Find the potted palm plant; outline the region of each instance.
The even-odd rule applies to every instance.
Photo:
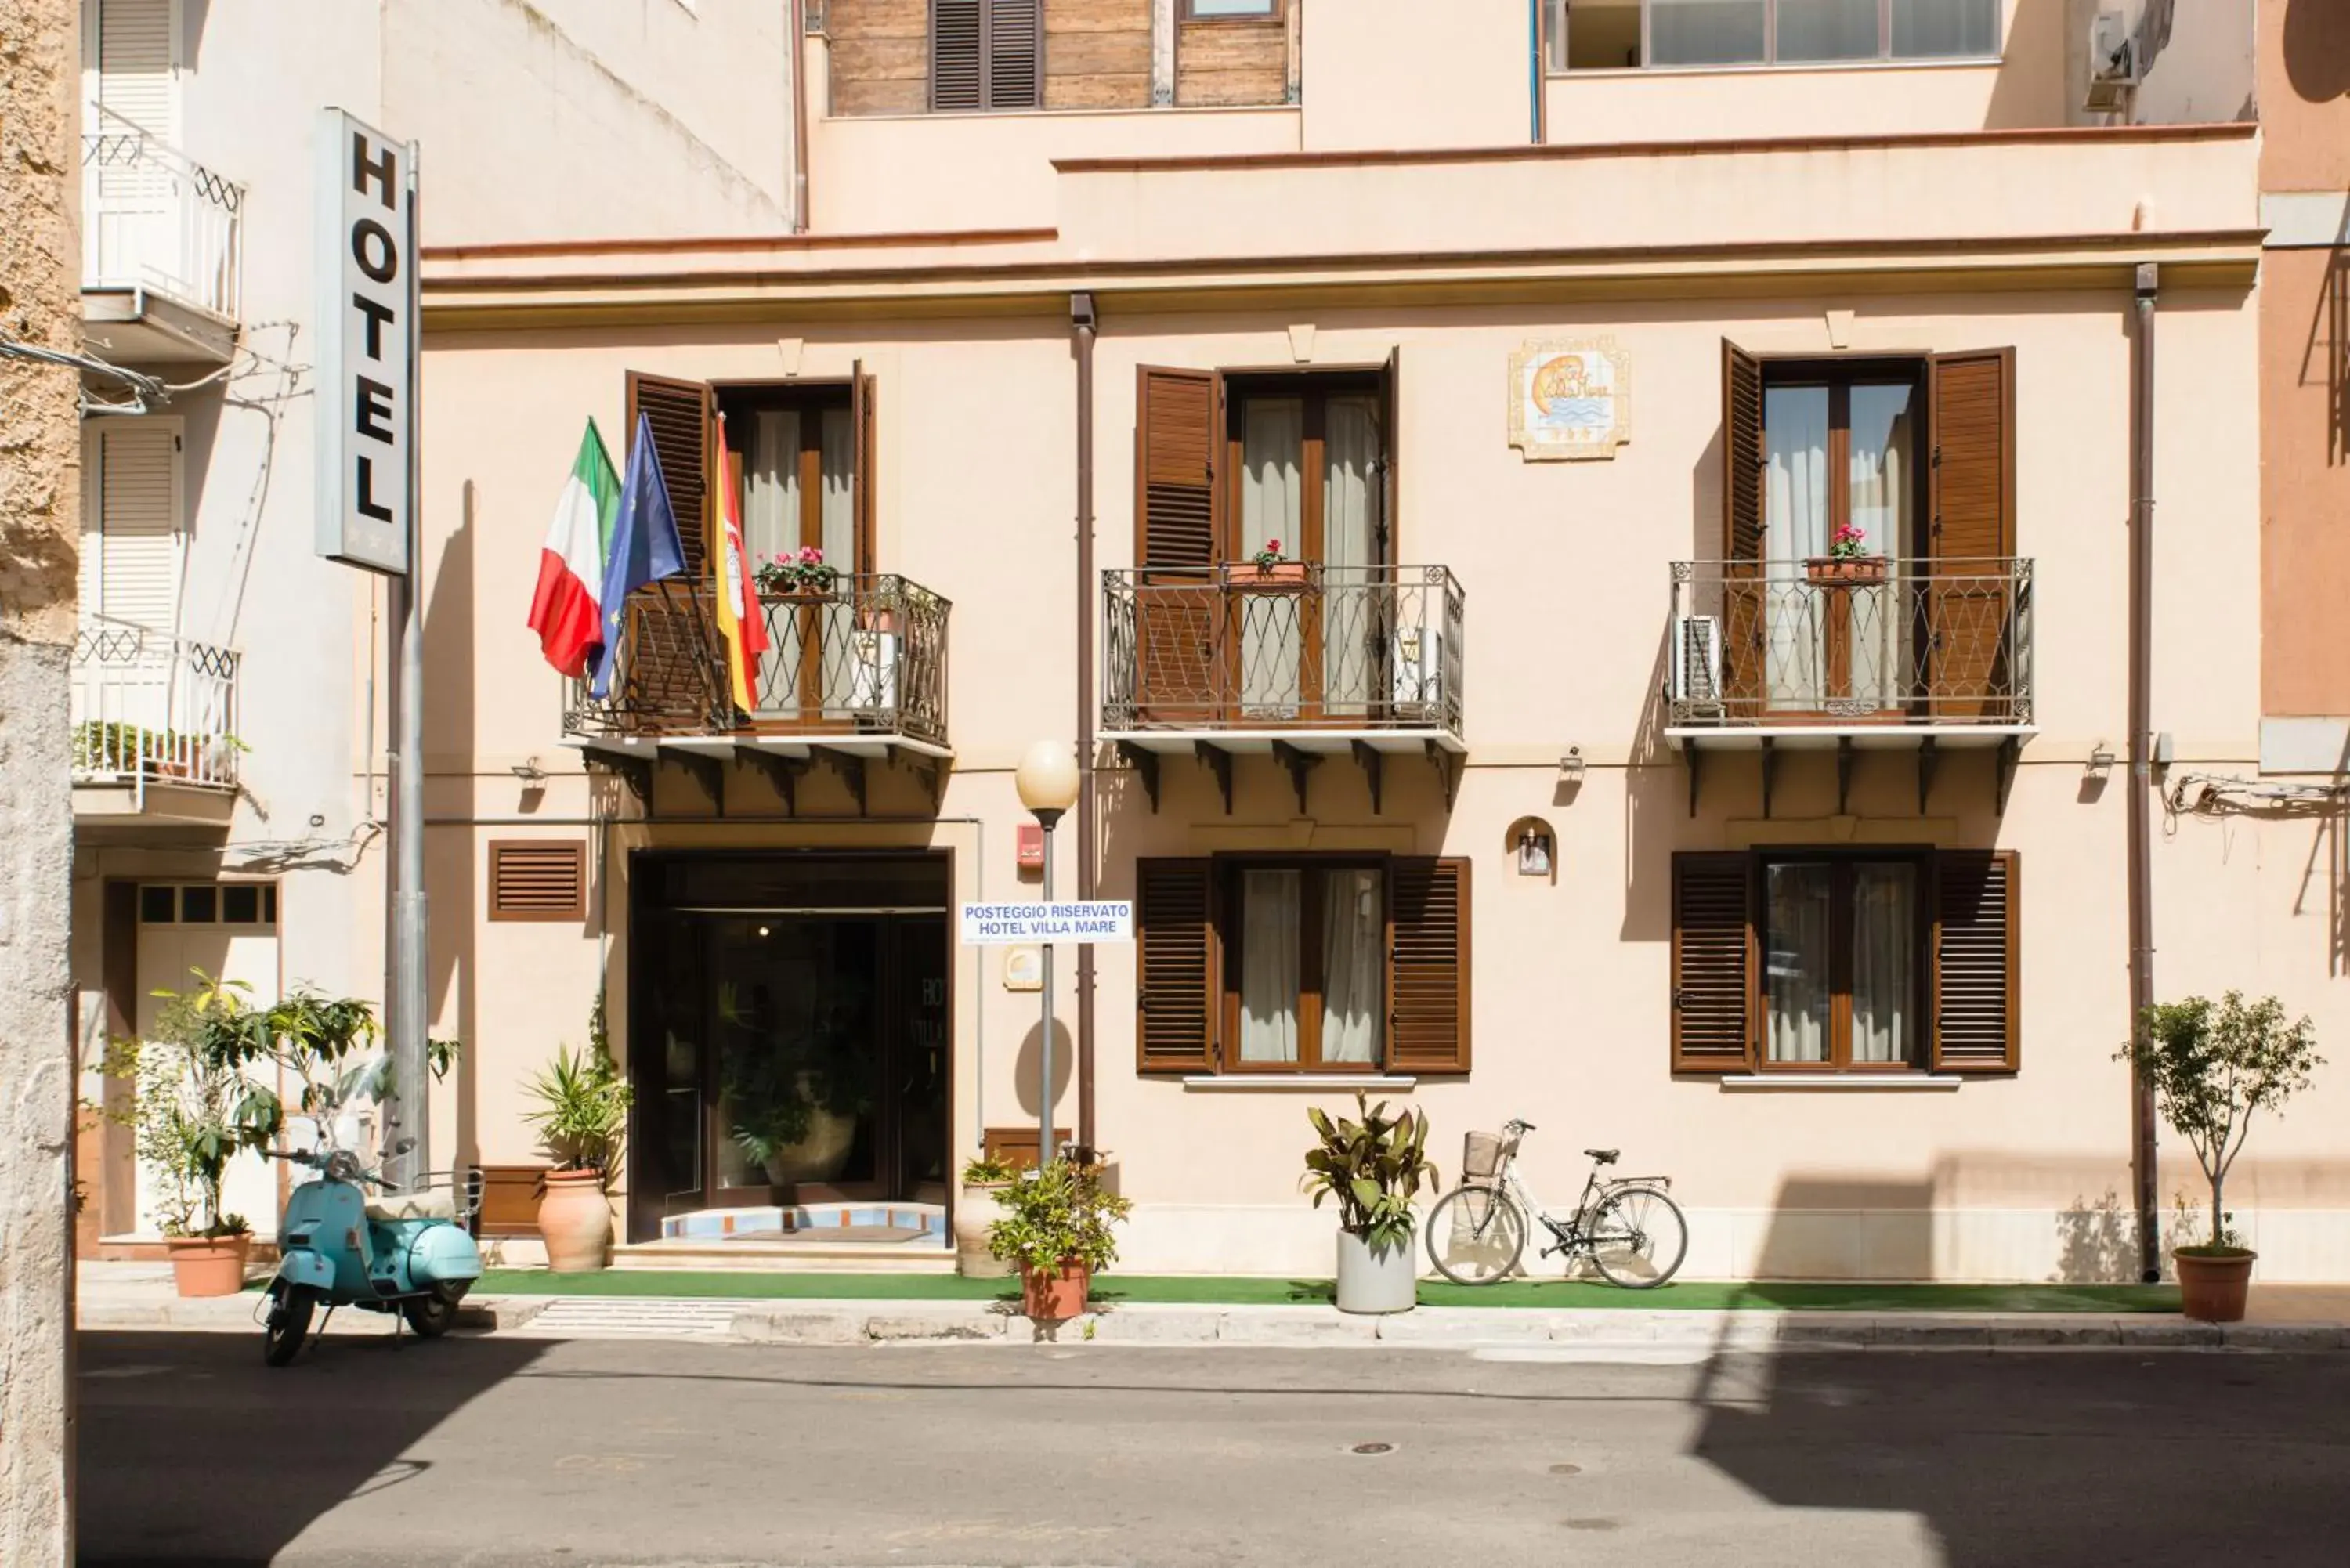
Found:
[[[1423,1186],[1434,1186],[1438,1173],[1425,1154],[1429,1121],[1409,1110],[1389,1117],[1385,1101],[1374,1107],[1357,1092],[1359,1120],[1334,1119],[1316,1107],[1307,1111],[1319,1142],[1306,1153],[1303,1183],[1318,1209],[1326,1197],[1336,1199],[1341,1224],[1336,1241],[1336,1306],[1346,1313],[1392,1314],[1416,1306],[1413,1198]]]
[[[962,1171],[960,1198],[955,1210],[953,1226],[959,1272],[967,1277],[1003,1277],[1013,1272],[1009,1264],[994,1256],[989,1247],[990,1214],[983,1204],[993,1205],[997,1194],[1010,1186],[1017,1175],[1015,1168],[1001,1156],[983,1153],[969,1160]]]
[[[536,1107],[525,1114],[556,1167],[547,1172],[537,1217],[550,1271],[557,1272],[594,1272],[607,1265],[613,1222],[606,1189],[623,1140],[633,1093],[599,1044],[577,1050],[560,1045],[552,1062],[527,1086]]]
[[[989,1227],[988,1242],[992,1255],[1017,1267],[1024,1282],[1024,1312],[1034,1320],[1047,1323],[1080,1314],[1089,1298],[1091,1275],[1115,1260],[1116,1247],[1112,1226],[1130,1214],[1131,1200],[1102,1189],[1100,1167],[1059,1158],[998,1189],[996,1200],[1005,1212]]]
[[[2272,996],[2247,1004],[2241,992],[2230,991],[2217,1004],[2200,996],[2146,1009],[2137,1037],[2120,1052],[2153,1090],[2163,1116],[2189,1143],[2210,1188],[2209,1240],[2173,1248],[2185,1316],[2209,1322],[2238,1322],[2245,1315],[2250,1275],[2256,1254],[2231,1231],[2223,1204],[2223,1181],[2245,1143],[2252,1116],[2261,1110],[2278,1111],[2288,1098],[2308,1087],[2314,1069],[2322,1065],[2308,1017],[2288,1023],[2282,1004]]]

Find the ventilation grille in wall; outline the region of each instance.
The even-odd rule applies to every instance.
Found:
[[[490,918],[494,920],[577,920],[585,916],[585,845],[582,840],[494,841],[489,847]]]

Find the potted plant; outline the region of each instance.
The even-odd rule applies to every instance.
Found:
[[[795,552],[779,552],[754,566],[754,577],[762,597],[812,604],[831,598],[838,571],[825,562],[823,550],[815,546],[805,546]]]
[[[598,1043],[576,1052],[565,1044],[526,1089],[536,1106],[525,1116],[538,1130],[544,1149],[556,1164],[546,1174],[537,1220],[552,1272],[594,1272],[606,1266],[612,1236],[612,1217],[606,1189],[623,1139],[632,1093],[601,1044],[600,999],[590,1028]]]
[[[1887,573],[1885,556],[1868,552],[1865,531],[1852,523],[1841,524],[1833,534],[1828,556],[1806,558],[1807,577],[1814,585],[1875,586],[1883,583]]]
[[[1093,1272],[1108,1265],[1117,1256],[1112,1225],[1130,1214],[1131,1201],[1101,1189],[1101,1167],[1056,1158],[1038,1169],[1029,1171],[997,1191],[995,1199],[1005,1213],[988,1228],[988,1246],[993,1256],[1016,1267],[1024,1281],[1023,1311],[1036,1322],[1052,1322],[1077,1315],[1086,1309]]]
[[[2238,1322],[2245,1314],[2250,1272],[2256,1255],[2231,1232],[2223,1202],[2223,1181],[2242,1147],[2255,1112],[2280,1109],[2287,1099],[2309,1086],[2313,1070],[2323,1064],[2308,1017],[2288,1023],[2282,1004],[2273,996],[2247,1004],[2241,992],[2230,991],[2216,1004],[2201,996],[2147,1008],[2137,1037],[2120,1052],[2153,1090],[2164,1119],[2187,1139],[2210,1188],[2210,1240],[2172,1250],[2186,1316],[2208,1322]]]
[[[870,1002],[860,988],[834,987],[829,992],[794,1003],[761,997],[746,1007],[733,986],[721,986],[717,1010],[723,1024],[752,1034],[742,1049],[721,1050],[724,1067],[723,1103],[734,1145],[778,1187],[830,1180],[838,1175],[853,1150],[860,1117],[870,1109],[872,1067],[863,1024]],[[783,1005],[807,1009],[795,1019],[778,1015]]]
[[[1359,1120],[1333,1119],[1316,1107],[1307,1113],[1320,1141],[1307,1152],[1303,1183],[1318,1209],[1326,1196],[1337,1199],[1341,1225],[1336,1242],[1336,1304],[1343,1313],[1388,1314],[1411,1310],[1416,1303],[1413,1196],[1424,1186],[1434,1186],[1438,1173],[1424,1153],[1429,1127],[1426,1117],[1408,1110],[1389,1117],[1385,1101],[1374,1107],[1357,1092]]]
[[[234,1116],[242,1085],[235,1072],[199,1062],[185,1044],[189,1002],[177,997],[167,1001],[148,1040],[119,1042],[109,1055],[109,1071],[133,1082],[133,1100],[122,1114],[133,1127],[136,1156],[161,1185],[155,1213],[172,1267],[176,1292],[182,1297],[225,1296],[243,1290],[252,1239],[244,1217],[223,1212],[222,1189],[228,1163],[240,1147]]]
[[[1252,591],[1299,591],[1308,585],[1309,571],[1306,563],[1284,557],[1281,540],[1273,538],[1248,557],[1247,561],[1228,569],[1228,578],[1237,586]]]
[[[966,1277],[989,1278],[1008,1276],[1013,1271],[1008,1263],[994,1257],[989,1247],[990,1211],[997,1194],[1011,1185],[1018,1173],[1011,1164],[999,1156],[983,1153],[968,1161],[962,1173],[960,1197],[954,1212],[953,1228],[959,1272]]]

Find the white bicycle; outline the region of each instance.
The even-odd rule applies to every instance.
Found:
[[[1445,1279],[1462,1285],[1492,1284],[1518,1271],[1530,1228],[1528,1217],[1539,1221],[1553,1240],[1539,1256],[1587,1257],[1605,1279],[1624,1289],[1651,1289],[1669,1282],[1686,1256],[1687,1224],[1667,1190],[1670,1178],[1651,1176],[1602,1179],[1598,1172],[1620,1158],[1617,1149],[1586,1149],[1594,1165],[1575,1210],[1563,1219],[1548,1211],[1518,1178],[1513,1163],[1523,1135],[1535,1130],[1532,1124],[1513,1118],[1500,1136],[1472,1132],[1468,1136],[1461,1184],[1437,1201],[1425,1226],[1430,1262]]]

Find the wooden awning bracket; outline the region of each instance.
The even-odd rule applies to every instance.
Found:
[[[1383,758],[1378,750],[1360,739],[1351,742],[1352,754],[1366,777],[1373,815],[1382,815],[1382,773]]]
[[[797,815],[796,793],[798,781],[809,769],[810,763],[804,759],[784,755],[754,745],[737,745],[733,753],[738,761],[751,764],[767,775],[790,815]]]
[[[1689,775],[1688,815],[1692,820],[1697,816],[1700,798],[1703,751],[1692,737],[1684,742],[1683,750]]]
[[[698,751],[668,748],[660,753],[662,761],[673,763],[692,777],[712,805],[716,815],[723,817],[725,814],[724,781],[727,764],[723,757]]]
[[[1931,786],[1939,761],[1935,737],[1929,734],[1922,738],[1918,753],[1917,767],[1918,785],[1918,810],[1921,816],[1927,813]]]
[[[1761,739],[1761,802],[1762,817],[1767,820],[1772,816],[1773,798],[1777,759],[1774,738],[1765,734]]]
[[[1225,815],[1232,815],[1233,806],[1232,771],[1232,753],[1205,741],[1195,742],[1195,755],[1213,774],[1222,795]]]
[[[1839,816],[1848,815],[1850,787],[1855,758],[1854,742],[1850,735],[1838,736],[1836,763],[1837,774],[1837,803],[1836,813]]]
[[[1116,742],[1116,752],[1124,763],[1139,777],[1146,793],[1153,815],[1159,812],[1160,804],[1160,780],[1159,761],[1158,753],[1131,742]]]
[[[1272,743],[1272,752],[1276,761],[1289,773],[1297,801],[1300,816],[1308,815],[1308,778],[1312,771],[1323,760],[1318,754],[1307,753],[1288,742],[1274,740]]]
[[[1442,786],[1447,812],[1454,809],[1461,775],[1465,768],[1465,756],[1451,752],[1431,739],[1425,743],[1427,753],[1438,771]]]
[[[585,763],[592,769],[598,769],[620,779],[644,810],[650,813],[653,767],[650,758],[619,755],[609,752],[591,749],[585,753]]]
[[[2002,815],[2006,810],[2020,757],[2021,736],[2008,735],[2002,739],[1997,750],[1995,759],[1996,780],[1995,788],[1995,810]]]
[[[838,774],[854,798],[859,816],[868,815],[868,776],[865,758],[834,747],[812,747],[813,754],[820,758]]]
[[[945,760],[899,749],[893,752],[890,759],[893,764],[911,774],[923,789],[934,815],[940,810],[942,801],[946,766]]]

